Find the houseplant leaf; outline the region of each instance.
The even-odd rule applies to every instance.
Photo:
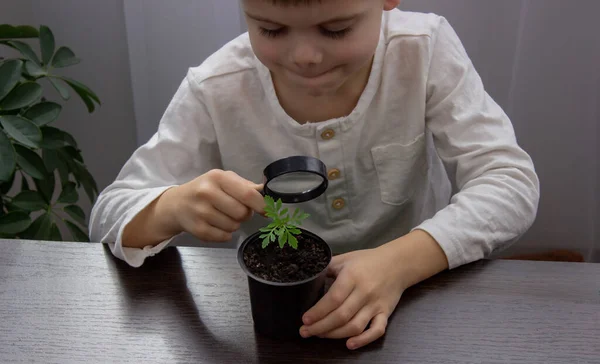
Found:
[[[55,223],[52,223],[50,229],[50,233],[48,237],[48,240],[53,241],[62,241],[62,236],[58,227]]]
[[[48,205],[42,196],[38,191],[23,191],[13,198],[12,203],[16,206],[21,209],[29,212],[47,209]]]
[[[61,149],[61,151],[67,158],[71,158],[83,162],[82,156],[77,148],[77,144],[72,135],[62,130],[53,127],[43,126],[41,129],[43,137],[40,146],[46,149]]]
[[[298,242],[296,237],[290,234],[288,237],[288,243],[292,248],[297,249],[298,247]]]
[[[61,80],[51,77],[49,77],[48,80],[59,93],[63,100],[68,100],[70,97],[69,92],[65,85],[63,84]]]
[[[29,216],[26,212],[18,211],[14,211],[0,217],[0,233],[3,234],[12,235],[20,233],[26,230],[31,224],[31,220]]]
[[[0,180],[0,194],[7,194],[13,186],[16,175],[15,173],[12,173],[12,175],[8,177],[5,181]],[[0,201],[1,203],[1,198]]]
[[[51,204],[54,192],[55,186],[55,177],[53,172],[49,172],[45,179],[41,180],[33,178],[37,191],[40,192],[44,200],[49,204]]]
[[[21,191],[27,191],[31,190],[31,187],[30,189],[28,180],[24,174],[22,172],[21,185]]]
[[[287,232],[283,232],[283,233],[279,235],[278,240],[278,241],[280,248],[283,248],[287,242],[288,236]]]
[[[11,47],[20,51],[23,56],[27,59],[31,61],[32,61],[38,65],[42,64],[41,63],[38,57],[31,47],[26,43],[19,41],[8,41],[4,42],[4,41],[1,43],[9,45]]]
[[[25,212],[19,208],[15,206],[11,203],[10,202],[6,202],[5,205],[5,209],[6,209],[8,213],[15,212]]]
[[[40,45],[42,57],[42,61],[44,65],[49,65],[55,50],[55,41],[54,36],[51,30],[47,26],[41,25],[39,32]]]
[[[21,60],[10,60],[5,62],[0,65],[0,101],[16,86],[20,79],[23,63]]]
[[[294,227],[289,227],[288,230],[291,233],[297,235],[301,234],[301,231],[298,229]]]
[[[65,206],[63,210],[72,218],[78,223],[82,225],[82,226],[86,226],[85,219],[85,214],[83,210],[77,205],[67,205],[69,206]]]
[[[64,138],[62,131],[56,128],[46,126],[41,128],[42,136],[42,140],[40,146],[46,150],[59,149],[65,147],[65,143]]]
[[[70,86],[71,86],[80,97],[85,104],[88,110],[91,114],[95,109],[94,101],[100,104],[98,97],[88,88],[84,85],[74,80],[66,78],[61,78]]]
[[[0,123],[4,128],[7,134],[20,143],[32,148],[38,148],[42,138],[42,134],[39,128],[35,124],[28,120],[19,116],[9,115],[0,116]]]
[[[35,124],[39,126],[43,126],[55,121],[58,117],[62,109],[62,106],[56,103],[52,102],[41,102],[34,105],[25,112],[24,117],[30,120]]]
[[[72,135],[65,131],[61,130],[61,133],[63,137],[64,142],[67,144],[67,148],[73,147],[73,149],[75,149],[79,155],[79,159],[82,163],[83,162],[83,158],[81,156],[77,143],[75,139]]]
[[[271,196],[267,195],[265,195],[264,199],[266,206],[272,208],[274,211],[275,205],[274,199]]]
[[[78,168],[78,165],[74,162],[77,161],[83,164],[83,159],[79,151],[75,147],[71,146],[66,146],[64,147],[59,149],[59,152],[62,156],[67,162],[70,166],[72,163],[72,169],[75,170],[74,175]]]
[[[42,159],[37,153],[19,145],[15,145],[16,157],[17,165],[25,172],[32,177],[38,179],[45,179],[47,173]]]
[[[75,241],[80,242],[89,242],[89,239],[87,235],[76,225],[70,221],[66,220],[65,221],[66,225],[70,231]]]
[[[267,247],[269,244],[270,243],[269,236],[268,236],[264,238],[261,245],[263,249]]]
[[[89,172],[85,167],[80,167],[79,172],[78,170],[79,175],[78,180],[83,186],[86,193],[89,199],[92,204],[94,203],[98,194],[98,188],[95,181]]]
[[[54,170],[58,168],[58,164],[62,162],[59,158],[58,153],[57,151],[48,149],[44,149],[42,152],[42,158],[47,171],[50,173],[54,171]]]
[[[83,93],[78,90],[76,90],[76,92],[80,97],[86,106],[89,113],[91,113],[95,110],[95,106],[92,100],[88,95]]]
[[[30,38],[36,38],[40,35],[36,28],[29,26],[14,26],[7,24],[0,24],[0,39],[7,39]]]
[[[100,105],[101,103],[97,95],[90,89],[85,85],[80,82],[77,81],[66,77],[60,77],[75,90],[80,90],[81,93],[86,94],[93,100]]]
[[[15,151],[11,142],[3,130],[0,129],[0,160],[2,161],[0,164],[0,181],[8,181],[13,176],[13,172],[16,167],[16,156]]]
[[[66,47],[60,47],[54,56],[52,63],[52,67],[56,68],[60,68],[69,66],[74,65],[80,63],[80,59],[78,59],[70,48]]]
[[[38,84],[34,82],[26,82],[19,85],[12,90],[0,103],[0,109],[5,110],[14,110],[22,108],[28,106],[32,104],[40,98],[42,94],[42,87]]]
[[[44,76],[48,73],[45,70],[35,63],[31,61],[26,61],[25,64],[25,69],[26,73],[32,77],[37,78],[43,76]]]
[[[60,153],[57,153],[58,160],[57,161],[57,169],[59,173],[61,184],[64,184],[69,181],[69,176],[71,173],[70,169],[69,169],[67,161],[64,160]]]
[[[63,186],[60,196],[57,203],[71,204],[76,203],[78,199],[78,194],[77,192],[75,183],[71,182],[69,182],[64,185]]]
[[[52,221],[51,217],[49,213],[44,213],[34,220],[29,227],[22,233],[23,239],[44,240],[48,240],[50,235],[51,229]]]

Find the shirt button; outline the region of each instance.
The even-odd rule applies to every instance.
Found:
[[[330,129],[325,129],[327,130],[323,131],[321,135],[322,139],[327,140],[328,140],[332,139],[335,135],[335,134],[334,130]]]
[[[334,180],[339,178],[341,173],[339,169],[334,168],[334,169],[329,170],[328,175],[329,180]]]
[[[341,198],[340,198],[333,200],[332,206],[333,208],[338,210],[342,209],[345,205],[345,200]]]

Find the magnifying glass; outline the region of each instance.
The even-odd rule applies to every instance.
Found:
[[[275,161],[270,164],[264,169],[263,173],[265,180],[263,195],[268,195],[272,197],[276,200],[281,199],[283,203],[297,203],[311,200],[321,195],[328,188],[328,180],[326,176],[326,166],[322,161],[316,158],[305,156],[292,156]]]

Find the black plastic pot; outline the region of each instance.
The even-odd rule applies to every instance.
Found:
[[[309,309],[325,294],[326,269],[311,278],[302,281],[289,283],[271,282],[256,276],[249,271],[245,264],[243,259],[245,247],[250,243],[260,239],[261,232],[257,232],[245,239],[238,249],[238,262],[248,277],[249,290],[252,314],[255,330],[262,335],[274,338],[288,339],[293,338],[301,338],[298,331],[302,325],[302,316]],[[328,254],[328,265],[332,255],[329,245],[317,235],[304,229],[300,229],[305,236],[309,236],[325,246]]]

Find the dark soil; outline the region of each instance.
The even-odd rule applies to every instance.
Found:
[[[318,274],[326,268],[329,262],[329,258],[327,248],[313,238],[303,235],[297,236],[298,244],[298,248],[295,249],[286,244],[283,249],[279,247],[278,242],[273,242],[263,249],[261,245],[261,239],[257,239],[247,244],[244,250],[243,260],[249,271],[260,278],[273,282],[287,283],[301,281],[312,277]]]

